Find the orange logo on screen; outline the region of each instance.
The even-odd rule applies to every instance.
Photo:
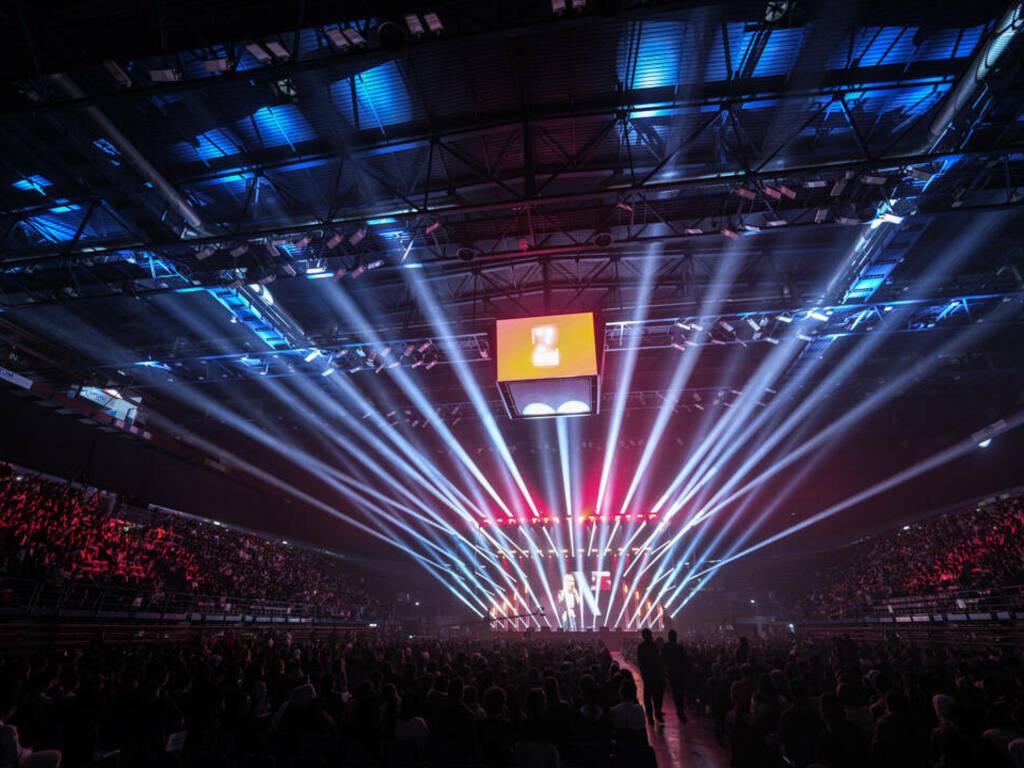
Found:
[[[597,375],[597,360],[593,313],[571,314],[497,321],[497,359],[498,381],[513,381]]]

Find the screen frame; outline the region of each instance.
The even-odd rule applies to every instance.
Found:
[[[507,417],[512,420],[531,420],[555,418],[578,418],[598,415],[600,412],[601,388],[600,384],[604,369],[606,349],[605,341],[606,331],[606,324],[600,316],[599,312],[591,310],[584,310],[577,312],[570,312],[506,318],[497,318],[492,324],[488,335],[490,349],[494,350],[492,370]],[[552,414],[524,415],[515,411],[512,405],[514,401],[510,391],[506,387],[520,382],[535,381],[544,381],[544,377],[499,381],[497,375],[498,356],[497,329],[499,320],[507,320],[555,317],[559,315],[582,314],[587,312],[591,315],[593,326],[595,350],[596,374],[576,377],[590,379],[591,410],[587,413],[575,414]],[[552,381],[563,377],[550,377]]]

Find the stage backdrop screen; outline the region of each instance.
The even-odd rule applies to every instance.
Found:
[[[542,316],[497,321],[496,341],[497,355],[497,381],[503,382],[566,378],[597,375],[597,357],[593,313],[575,313],[570,314]]]

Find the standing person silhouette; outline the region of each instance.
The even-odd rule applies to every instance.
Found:
[[[659,650],[655,643],[650,628],[644,628],[641,633],[642,641],[637,649],[637,660],[644,687],[644,705],[649,723],[653,723],[656,717],[659,723],[664,723],[664,715],[662,708],[665,684],[664,668]]]
[[[685,697],[685,686],[688,673],[689,659],[684,646],[677,642],[677,632],[673,629],[668,632],[668,640],[662,649],[662,659],[670,687],[671,693],[679,720],[684,724],[688,721],[684,711]]]

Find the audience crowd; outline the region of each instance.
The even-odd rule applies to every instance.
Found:
[[[673,682],[667,643],[656,641],[673,698],[683,698],[690,713],[708,716],[719,741],[729,747],[732,766],[739,768],[779,768],[786,766],[833,768],[956,768],[963,767],[1024,768],[1024,667],[1018,649],[1007,645],[996,647],[904,644],[894,637],[878,645],[858,644],[846,636],[827,641],[804,642],[796,638],[749,643],[745,638],[728,642],[694,639],[684,644],[685,671]],[[644,670],[642,643],[624,650]]]
[[[27,768],[78,768],[92,765],[209,768],[328,768],[332,766],[582,766],[651,766],[654,752],[646,745],[666,728],[712,732],[726,745],[735,768],[848,768],[1024,767],[1024,672],[1017,650],[904,645],[894,641],[865,647],[845,637],[825,642],[690,639],[682,644],[645,641],[625,652],[640,664],[640,676],[618,662],[599,640],[562,638],[420,639],[334,633],[300,640],[270,632],[245,636],[228,634],[175,645],[107,646],[98,641],[84,649],[9,655],[0,659],[0,731],[6,751],[3,762]],[[657,673],[680,708],[679,724],[645,724],[645,708],[637,700],[638,685],[658,687]],[[651,695],[647,695],[647,722],[660,721]]]
[[[735,768],[957,768],[971,766],[1024,768],[1024,664],[1012,645],[913,645],[894,635],[877,644],[859,644],[846,636],[828,641],[788,637],[753,642],[699,637],[656,639],[648,632],[623,644],[622,663],[599,639],[545,635],[445,639],[325,630],[299,638],[273,631],[240,633],[230,629],[184,642],[111,646],[100,639],[77,649],[24,649],[0,656],[0,768],[334,768],[338,766],[451,766],[567,768],[654,768],[649,741],[665,728],[711,729]],[[334,557],[180,515],[162,513],[146,518],[100,507],[94,494],[47,479],[0,472],[0,574],[64,584],[93,583],[136,590],[152,599],[169,592],[305,604],[341,617],[370,618],[381,609]],[[937,518],[848,547],[810,604],[827,615],[904,596],[1020,584],[1024,579],[1024,506],[1018,496]]]
[[[118,767],[186,764],[205,768],[290,766],[385,765],[431,761],[432,765],[508,766],[520,759],[556,768],[562,760],[594,761],[614,750],[639,768],[652,765],[634,676],[618,666],[602,643],[559,640],[385,640],[377,636],[333,635],[301,642],[266,633],[245,638],[228,635],[178,646],[108,647],[98,643],[80,652],[4,658],[0,665],[0,720],[16,728],[19,747],[42,755],[60,751],[64,768],[81,768],[116,750]]]
[[[359,584],[356,576],[333,556],[173,513],[161,513],[144,522],[126,513],[106,513],[97,506],[96,496],[67,484],[12,472],[0,477],[0,573],[9,576],[52,580],[62,584],[83,581],[133,589],[157,605],[168,592],[221,598],[220,604],[243,598],[309,606],[342,618],[365,618],[375,616],[380,607]]]
[[[904,596],[933,595],[968,589],[982,590],[1024,584],[1024,497],[1018,496],[947,514],[883,535],[863,540],[837,553],[836,564],[823,574],[819,585],[805,601],[812,614],[832,618],[854,615],[863,607]]]

